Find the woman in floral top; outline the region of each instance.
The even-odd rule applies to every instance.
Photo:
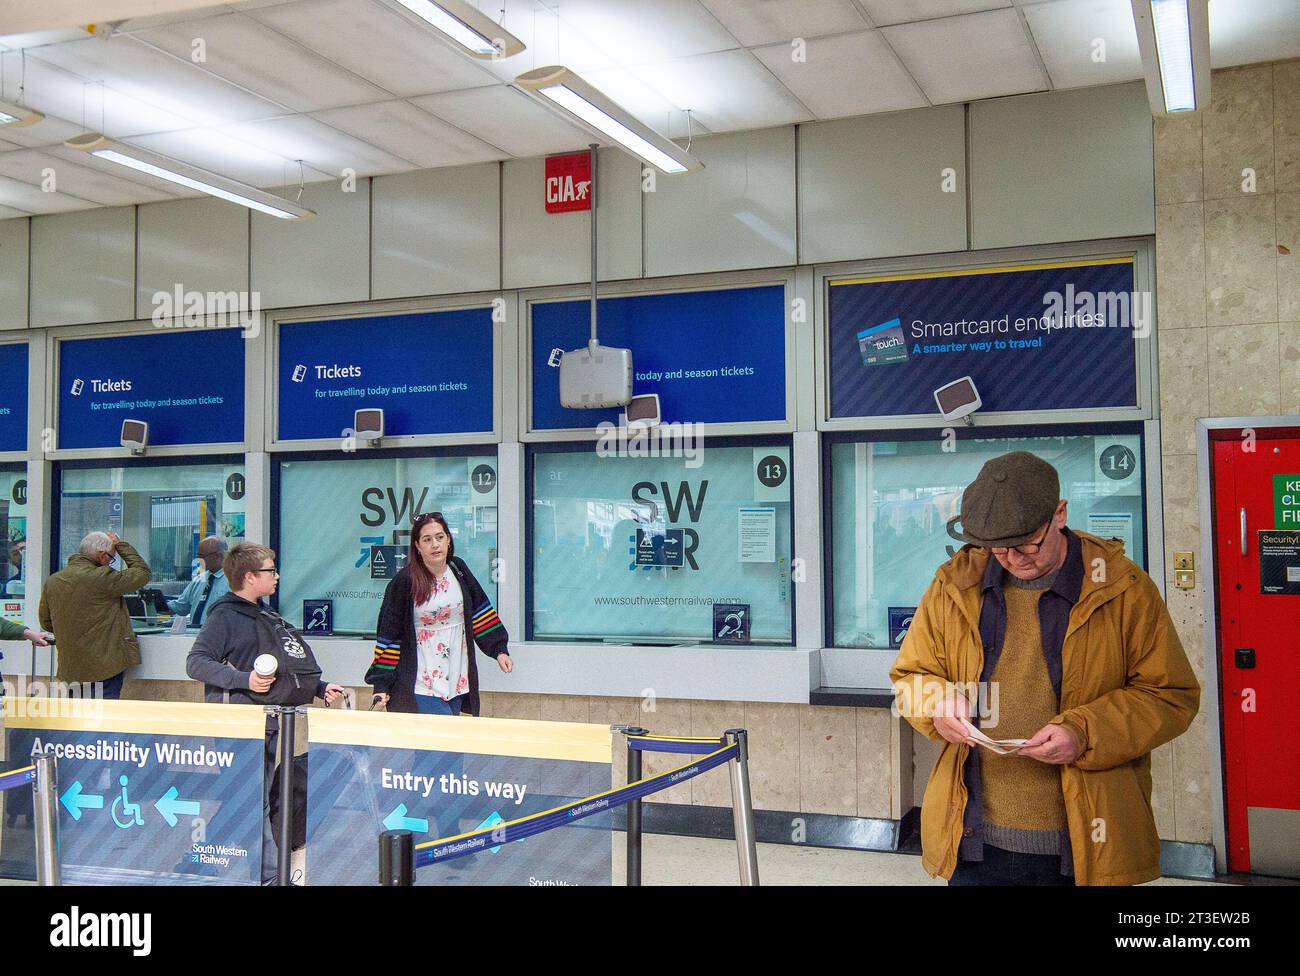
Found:
[[[376,698],[395,711],[415,711],[428,714],[459,715],[463,710],[478,714],[477,673],[471,650],[473,645],[495,659],[503,672],[510,673],[514,665],[507,651],[507,634],[484,591],[463,561],[454,556],[454,543],[444,517],[437,512],[421,514],[414,520],[408,564],[388,585],[378,623],[376,657],[365,679],[376,688]]]

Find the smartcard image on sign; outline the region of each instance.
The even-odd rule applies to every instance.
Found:
[[[908,349],[900,319],[896,318],[856,333],[859,347],[864,365],[869,366],[904,361],[908,360]]]

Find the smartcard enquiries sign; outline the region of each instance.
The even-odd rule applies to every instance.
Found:
[[[1133,259],[1125,257],[885,275],[829,281],[828,300],[831,418],[847,418],[936,414],[933,391],[967,375],[974,380],[986,412],[1131,407],[1137,405],[1137,341],[1147,337],[1151,324],[1150,293],[1134,293]]]

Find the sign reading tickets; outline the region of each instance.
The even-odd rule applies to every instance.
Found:
[[[28,763],[33,752],[57,756],[61,874],[64,883],[99,885],[259,884],[261,875],[265,714],[260,706],[116,701],[92,699],[8,697],[4,702],[7,766],[17,768]],[[0,875],[34,880],[34,839],[29,791],[14,790],[4,794],[5,823],[0,849]]]
[[[634,395],[658,393],[665,423],[735,423],[785,420],[786,414],[785,357],[785,299],[782,285],[604,299],[598,300],[598,328],[601,345],[632,349]],[[590,301],[536,302],[531,306],[532,429],[537,430],[588,428],[619,421],[620,408],[583,410],[562,408],[559,397],[559,370],[549,363],[553,349],[570,351],[585,347],[590,337]]]
[[[418,845],[525,817],[611,789],[611,732],[606,725],[325,710],[312,710],[309,726],[307,878],[314,885],[375,885],[378,865],[378,835],[385,829],[411,829]],[[417,885],[611,885],[612,879],[610,813],[602,813],[544,833],[416,870]]]
[[[351,437],[356,409],[383,408],[385,435],[392,436],[492,431],[493,427],[493,332],[491,307],[281,324],[279,331],[279,440]]]
[[[160,445],[243,442],[244,438],[245,332],[236,327],[87,339],[64,339],[59,342],[59,379],[58,448],[121,447],[121,423],[128,418],[149,423],[149,444]]]
[[[0,376],[5,381],[0,392],[0,451],[24,451],[27,445],[28,391],[28,346],[26,342],[0,344]]]
[[[974,380],[986,412],[1135,406],[1137,402],[1136,338],[1146,337],[1152,321],[1150,295],[1135,294],[1132,258],[1112,258],[832,280],[828,289],[831,418],[937,414],[933,390],[968,375]]]

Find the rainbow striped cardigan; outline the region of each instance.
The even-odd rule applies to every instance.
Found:
[[[389,711],[417,712],[414,693],[417,665],[414,607],[409,570],[403,569],[390,582],[386,589],[377,624],[375,654],[364,680],[377,691],[390,695]],[[462,712],[477,715],[479,711],[478,678],[475,648],[493,659],[507,651],[508,635],[489,597],[462,559],[453,555],[448,566],[455,573],[463,594],[468,618],[467,634],[470,644],[470,689],[462,706]]]

